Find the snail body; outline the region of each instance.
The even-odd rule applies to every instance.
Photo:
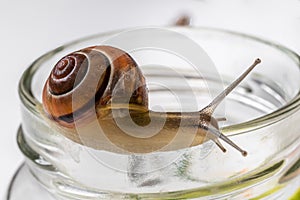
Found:
[[[43,108],[48,119],[63,130],[62,132],[65,136],[74,141],[92,148],[119,152],[140,153],[175,150],[201,144],[209,139],[213,140],[222,150],[226,151],[217,138],[222,139],[238,150],[245,156],[247,152],[241,149],[219,131],[218,121],[211,116],[218,105],[247,75],[261,60],[258,59],[237,79],[230,85],[207,106],[198,112],[158,112],[148,109],[148,93],[144,76],[134,60],[129,54],[117,48],[108,46],[93,46],[74,52],[62,58],[54,67],[43,88]],[[111,144],[117,146],[119,150],[115,150]]]

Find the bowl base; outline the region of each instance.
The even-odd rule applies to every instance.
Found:
[[[3,200],[22,200],[26,199],[35,200],[40,200],[42,196],[42,200],[57,200],[57,198],[55,198],[44,188],[37,181],[32,175],[29,170],[27,166],[23,162],[20,166],[14,175],[9,185],[9,187],[6,196]]]
[[[20,166],[14,175],[9,185],[6,196],[5,196],[4,200],[25,200],[23,199],[38,200],[42,199],[45,200],[57,200],[59,199],[64,200],[62,199],[67,200],[67,199],[60,197],[55,197],[44,188],[34,177],[30,172],[28,166],[24,163],[20,165]],[[295,184],[290,184],[291,188],[288,189],[291,191],[296,191],[290,196],[289,200],[299,199],[300,197],[299,179],[298,180],[293,183]],[[277,199],[275,193],[275,196],[273,195],[266,197],[262,196],[261,198],[266,199],[273,199],[273,198]]]

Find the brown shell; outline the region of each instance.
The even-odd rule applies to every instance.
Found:
[[[137,105],[148,109],[148,96],[144,76],[131,56],[120,49],[108,46],[93,46],[72,53],[62,58],[54,67],[50,75],[45,84],[42,97],[44,109],[49,116],[62,125],[66,127],[72,127],[74,124],[74,120],[89,120],[89,116],[94,115],[100,116],[100,112],[102,108],[106,108],[115,104],[122,104],[126,105],[131,104]]]

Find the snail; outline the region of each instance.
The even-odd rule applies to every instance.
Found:
[[[191,17],[188,15],[181,15],[176,21],[174,25],[179,26],[190,26],[191,24]]]
[[[161,112],[153,111],[148,108],[148,92],[145,83],[145,78],[137,64],[131,56],[123,50],[109,46],[92,46],[72,53],[59,60],[52,70],[44,86],[42,95],[43,109],[49,121],[53,123],[62,130],[62,134],[73,141],[95,149],[106,150],[117,152],[120,150],[114,150],[111,144],[126,152],[135,153],[147,153],[155,151],[166,151],[199,145],[208,140],[214,141],[219,148],[225,152],[226,150],[218,140],[221,139],[239,151],[244,156],[248,155],[246,151],[242,149],[219,131],[218,120],[211,116],[220,103],[250,72],[255,66],[261,62],[260,59],[256,59],[254,63],[242,74],[222,92],[205,107],[199,111],[191,112]],[[143,130],[147,130],[151,122],[153,127],[161,126],[155,135],[140,137],[134,137],[139,134],[143,135]],[[121,120],[125,120],[124,126],[134,133],[130,134],[117,124]],[[187,137],[191,131],[196,133],[191,137]],[[142,127],[139,131],[135,131],[135,127]],[[99,126],[101,130],[104,134],[99,134]],[[179,132],[181,137],[175,139]]]

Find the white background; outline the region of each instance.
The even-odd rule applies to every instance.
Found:
[[[4,195],[8,182],[23,158],[16,145],[16,132],[21,122],[19,108],[20,103],[17,92],[18,82],[22,73],[32,61],[44,53],[65,43],[81,37],[110,30],[141,25],[167,25],[171,23],[182,13],[191,13],[193,17],[193,24],[225,27],[241,31],[245,31],[274,40],[287,46],[300,53],[300,6],[300,0],[279,1],[239,0],[233,0],[229,1],[215,0],[208,1],[202,0],[179,1],[171,0],[109,0],[63,1],[59,0],[45,1],[32,0],[22,1],[10,0],[12,1],[0,0],[0,89],[1,93],[0,116],[0,164],[0,198]]]

